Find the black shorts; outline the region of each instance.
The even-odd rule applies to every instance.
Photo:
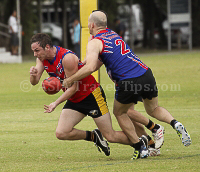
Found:
[[[132,103],[137,104],[137,101],[141,101],[141,97],[142,99],[146,99],[146,98],[150,100],[154,97],[156,97],[158,96],[158,92],[155,79],[150,68],[146,71],[146,73],[139,77],[135,78],[128,79],[120,81],[117,83],[115,95],[115,99],[119,102],[123,104],[127,104]]]
[[[91,116],[93,118],[97,118],[109,112],[106,100],[106,97],[102,88],[100,87],[98,87],[84,99],[81,101],[77,103],[74,103],[68,100],[64,106],[63,109],[71,109],[79,112],[85,115]]]
[[[19,44],[19,42],[18,33],[11,33],[11,46],[18,46]]]

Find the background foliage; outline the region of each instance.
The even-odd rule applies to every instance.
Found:
[[[154,36],[154,30],[156,26],[159,30],[161,40],[160,44],[160,48],[166,47],[167,41],[162,29],[161,24],[166,17],[167,9],[166,4],[167,6],[167,0],[132,0],[133,3],[139,3],[142,8],[144,19],[144,34],[143,47],[146,48],[151,48],[151,49],[156,47]],[[21,10],[21,21],[23,28],[24,35],[23,38],[23,54],[26,54],[30,52],[30,48],[28,47],[30,38],[35,30],[38,29],[38,23],[39,25],[38,16],[38,9],[37,5],[33,6],[33,2],[46,1],[44,0],[21,0],[20,6]],[[200,46],[200,33],[199,35],[200,29],[199,23],[200,17],[200,0],[192,0],[192,21],[193,43],[194,48]],[[113,21],[116,17],[118,4],[116,0],[108,0],[110,1],[99,0],[99,9],[103,10],[107,13],[109,17],[108,22],[108,27],[114,30],[114,25]],[[16,0],[0,0],[0,6],[1,11],[0,16],[0,22],[7,24],[7,21],[12,10],[16,8]],[[78,4],[73,7],[74,1],[72,0],[56,0],[54,6],[61,7],[63,10],[64,2],[67,2],[67,6],[73,11],[68,16],[74,15],[79,16],[79,9]],[[65,48],[71,48],[70,35],[68,34],[67,38],[69,47]],[[130,0],[124,0],[124,4],[130,4]],[[62,26],[62,19],[58,19]],[[67,22],[71,22],[69,17]]]

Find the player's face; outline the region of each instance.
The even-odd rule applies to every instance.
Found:
[[[45,51],[40,45],[38,42],[33,43],[31,44],[31,48],[34,53],[34,56],[38,58],[42,61],[45,60],[46,56],[46,52]]]

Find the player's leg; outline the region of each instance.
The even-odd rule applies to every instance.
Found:
[[[154,129],[158,129],[160,125],[158,124],[156,124],[149,119],[144,116],[139,112],[135,110],[134,109],[134,105],[130,107],[127,113],[131,120],[134,121],[138,122],[142,124],[148,129],[153,132]]]
[[[136,133],[135,128],[132,122],[128,116],[127,113],[128,109],[132,106],[133,103],[127,104],[123,104],[119,102],[115,99],[114,102],[114,107],[113,112],[121,128],[133,144],[134,143],[138,143],[139,141],[138,137]]]
[[[135,128],[131,120],[127,114],[128,109],[130,108],[133,103],[125,104],[123,104],[119,102],[115,99],[114,102],[114,107],[113,111],[116,118],[122,130],[127,136],[132,143],[132,147],[136,148],[135,149],[132,160],[133,159],[144,158],[148,157],[149,154],[148,153],[147,146],[148,148],[148,141],[146,137],[147,136],[144,136],[139,139],[136,133]]]
[[[154,145],[155,147],[155,144],[151,137],[148,135],[143,126],[143,125],[137,122],[132,120],[133,125],[134,124],[136,132],[139,138],[140,137],[143,135],[145,135],[148,139],[148,145]]]
[[[137,103],[138,99],[138,95],[134,96],[134,93],[139,91],[140,88],[136,86],[137,88],[133,87],[135,86],[135,79],[126,79],[128,80],[120,81],[119,81],[117,86],[116,89],[115,95],[114,106],[113,111],[116,118],[122,130],[133,144],[132,146],[135,148],[135,153],[134,151],[133,159],[137,159],[138,156],[136,155],[141,154],[139,155],[144,154],[141,152],[146,152],[146,150],[148,147],[148,141],[146,140],[147,145],[145,145],[141,142],[138,142],[138,138],[136,133],[135,128],[131,120],[127,114],[129,108],[135,103]],[[148,156],[148,152],[147,154],[143,157],[147,157]]]
[[[75,129],[74,126],[78,124],[85,116],[85,115],[79,112],[69,109],[63,109],[60,116],[58,123],[58,125],[56,131],[56,137],[61,140],[82,140],[86,138],[86,131]]]
[[[113,143],[120,143],[122,144],[131,145],[132,143],[124,133],[123,131],[117,131],[113,130],[111,118],[111,117],[109,112],[97,118],[94,118],[94,120],[98,128],[101,132],[108,142]]]
[[[139,112],[134,110],[134,105],[132,105],[129,109],[127,113],[132,121],[133,122],[138,122],[144,125],[145,125],[145,127],[151,131],[154,138],[155,144],[154,146],[153,143],[154,145],[153,141],[149,135],[147,136],[149,143],[149,145],[152,145],[152,147],[159,148],[163,145],[164,141],[164,127],[158,124],[153,123],[152,121],[144,116]],[[135,123],[135,127],[137,124],[138,123]],[[140,129],[138,127],[138,129],[136,131]]]
[[[114,143],[119,143],[129,145],[133,145],[133,144],[124,133],[123,131],[117,131],[113,130],[112,125],[111,118],[109,113],[106,114],[100,117],[96,118],[94,118],[94,120],[96,124],[103,135],[109,142]],[[143,156],[147,157],[146,156],[146,154],[144,154],[144,151],[141,147],[140,150],[135,149],[134,154],[132,159],[144,158]],[[140,142],[139,144],[145,144],[146,148],[147,146],[147,138],[143,135],[141,135],[140,139],[139,137]],[[138,146],[138,143],[136,143],[135,146],[137,145]],[[141,129],[139,132],[142,133]],[[97,131],[98,129],[93,130],[95,131],[95,130]],[[145,133],[144,133],[144,134],[148,135]]]
[[[88,115],[92,117],[93,118],[99,118],[97,117],[101,116],[101,111],[104,114],[108,112],[108,109],[103,97],[102,96],[101,89],[98,87],[90,94],[84,99],[81,101],[77,103],[72,103],[74,102],[69,101],[65,104],[64,109],[72,109],[78,113],[83,115],[81,119],[81,117],[76,121],[72,123],[75,124],[79,121],[85,116]],[[91,131],[85,131],[85,136],[83,139],[83,135],[81,135],[83,140],[84,139],[88,141],[93,141],[98,148],[99,152],[100,151],[99,147],[108,157],[110,154],[110,149],[108,146],[107,142],[104,140],[102,135],[100,131],[98,130],[95,130]],[[78,130],[73,128],[73,131],[77,133],[75,134],[81,134],[82,131]],[[69,127],[71,128],[74,126],[72,125]],[[73,119],[73,114],[72,117]],[[70,123],[70,118],[69,121]],[[97,102],[98,100],[98,104]]]
[[[88,95],[89,106],[86,106],[89,108],[88,111],[89,116],[93,117],[98,127],[107,139],[112,142],[117,142],[125,144],[128,144],[137,148],[138,153],[135,159],[142,157],[140,158],[146,157],[148,152],[145,155],[143,154],[142,153],[147,150],[141,149],[141,147],[145,145],[144,144],[143,142],[145,142],[146,143],[146,147],[147,149],[147,139],[145,136],[139,140],[137,135],[135,136],[137,140],[136,139],[136,144],[134,144],[131,142],[129,140],[126,135],[122,132],[116,132],[113,130],[110,116],[106,101],[106,98],[103,89],[100,87],[99,87],[95,89],[89,97]],[[95,129],[94,132],[96,136],[96,138],[100,138],[99,139],[97,143],[100,145],[98,145],[104,152],[104,145],[106,146],[102,136],[98,129]],[[131,121],[129,121],[132,125],[134,127]],[[129,120],[131,119],[126,115]],[[91,109],[95,109],[96,110],[91,110]]]
[[[184,126],[179,122],[175,120],[172,116],[165,108],[158,106],[158,99],[159,98],[155,97],[151,99],[153,100],[145,99],[144,100],[144,106],[145,108],[147,113],[151,116],[163,122],[165,122],[171,125],[177,131],[178,135],[181,139],[184,146],[189,146],[191,143],[191,139],[189,134]]]
[[[74,106],[70,103],[66,104],[63,109],[59,119],[58,125],[56,131],[56,137],[61,140],[83,140],[90,141],[94,142],[98,147],[97,142],[99,141],[94,131],[85,131],[74,128],[74,126],[78,124],[85,116],[84,114],[79,112],[75,110],[69,109],[69,108],[71,104],[72,109]],[[104,147],[102,148],[101,146],[101,148],[108,157],[110,154],[110,149],[108,146],[107,142],[102,139],[102,142],[100,143],[104,142]],[[101,135],[100,131],[98,134]],[[99,147],[98,150],[100,151]]]
[[[128,114],[134,125],[136,130],[137,135],[140,137],[143,135],[145,135],[147,137],[148,141],[149,156],[156,156],[160,155],[160,148],[164,141],[164,137],[154,138],[154,140],[148,135],[144,129],[143,125],[145,125],[147,129],[149,129],[152,133],[156,133],[157,129],[159,129],[160,125],[156,124],[155,124],[149,119],[148,119],[139,112],[135,110],[134,109],[134,105],[130,107],[128,111]],[[155,146],[160,147],[156,149]],[[142,100],[143,99],[139,100],[142,101]],[[156,141],[156,146],[155,144]],[[154,134],[153,135],[154,137]]]
[[[161,154],[160,152],[160,148],[155,149],[157,148],[155,148],[155,143],[153,139],[147,134],[142,124],[138,123],[139,122],[132,121],[135,127],[137,135],[140,137],[143,135],[144,135],[146,136],[148,140],[148,144],[149,156],[157,156]]]
[[[132,144],[130,140],[128,138],[124,133],[123,131],[117,131],[113,130],[111,118],[109,113],[106,114],[100,117],[96,118],[94,118],[94,120],[96,124],[103,135],[107,140],[108,142],[113,143],[118,143],[130,145]],[[151,156],[156,156],[160,155],[160,151],[159,149],[155,149],[155,144],[151,137],[148,135],[144,129],[143,125],[134,121],[132,121],[135,127],[138,137],[142,137],[142,135],[144,135],[146,136],[148,140],[149,154]]]
[[[170,123],[174,118],[172,116],[165,108],[158,106],[158,97],[155,97],[150,100],[148,99],[144,99],[144,106],[147,113],[151,116],[159,120],[160,121],[165,122],[169,124],[170,124]]]

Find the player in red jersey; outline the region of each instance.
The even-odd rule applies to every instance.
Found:
[[[45,113],[50,113],[61,103],[68,100],[64,106],[62,110],[56,131],[56,137],[61,140],[82,140],[93,141],[96,145],[96,146],[101,148],[104,153],[108,156],[110,155],[110,149],[107,143],[103,138],[103,135],[109,142],[130,145],[132,144],[125,134],[121,131],[114,131],[112,127],[111,117],[110,116],[107,105],[105,95],[102,88],[100,86],[96,81],[92,75],[91,75],[77,82],[71,87],[64,92],[57,100],[49,105],[44,105]],[[41,77],[45,69],[50,76],[59,77],[61,81],[66,77],[68,77],[77,72],[83,65],[79,60],[77,56],[71,51],[57,46],[53,46],[51,39],[47,34],[38,33],[31,38],[31,48],[34,53],[34,56],[37,57],[36,62],[36,66],[32,66],[30,69],[30,81],[32,85],[38,84]],[[91,116],[100,130],[96,129],[92,131],[85,131],[74,128],[86,115]],[[144,130],[143,126],[136,123],[139,134],[143,133],[147,135]],[[143,143],[145,139],[145,136],[141,136],[139,142]]]

